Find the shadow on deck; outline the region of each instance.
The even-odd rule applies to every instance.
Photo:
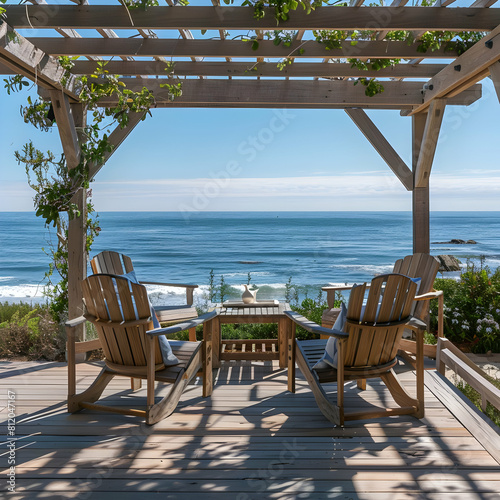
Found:
[[[324,499],[328,498],[343,499],[499,499],[500,466],[475,438],[426,388],[426,417],[421,420],[405,416],[350,422],[343,428],[335,428],[322,416],[306,383],[298,371],[296,395],[286,391],[286,373],[271,362],[226,362],[218,372],[213,397],[201,398],[201,384],[194,384],[183,394],[180,405],[172,416],[149,428],[136,417],[89,411],[72,414],[66,412],[66,364],[60,363],[0,363],[2,442],[2,477],[6,478],[11,451],[6,447],[7,391],[15,391],[16,434],[15,449],[16,494],[8,498],[117,498],[121,500],[158,498],[181,499]],[[368,381],[368,390],[360,394],[354,382],[346,386],[346,404],[382,404],[390,397],[382,383]],[[144,390],[132,393],[127,379],[114,379],[104,394],[110,403],[127,405],[146,395]],[[78,365],[77,379],[82,388],[92,380],[100,368],[98,363]],[[400,365],[401,378],[411,392],[414,387],[414,372]],[[0,488],[6,491],[6,480]]]

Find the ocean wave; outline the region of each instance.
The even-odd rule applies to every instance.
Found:
[[[335,264],[330,266],[330,268],[337,269],[344,269],[361,272],[365,274],[377,275],[391,272],[393,268],[393,264],[383,265],[373,265],[351,264]]]
[[[232,273],[223,273],[223,274],[225,278],[240,277],[240,276],[245,278],[245,282],[246,281],[248,276],[248,272],[234,272]],[[272,273],[265,271],[256,271],[250,273],[252,278],[256,276],[268,276]]]
[[[0,286],[0,302],[25,302],[29,301],[35,303],[42,303],[46,301],[46,297],[43,293],[44,287],[39,285],[25,284],[24,285],[8,286]]]
[[[4,281],[8,281],[16,278],[12,276],[0,276],[0,282]]]

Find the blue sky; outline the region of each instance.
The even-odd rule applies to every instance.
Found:
[[[157,211],[312,210],[411,210],[411,193],[407,192],[343,110],[158,109],[135,129],[97,176],[92,186],[94,203],[98,211],[125,210]],[[500,136],[499,103],[490,80],[486,78],[483,82],[483,99],[468,107],[447,107],[431,177],[431,210],[500,210]],[[0,118],[0,211],[32,211],[32,192],[27,185],[24,169],[15,163],[14,152],[31,138],[37,148],[61,152],[57,130],[43,134],[24,122],[18,111],[29,93],[10,95],[0,88],[2,111]],[[394,111],[367,111],[370,116],[409,166],[411,162],[411,120]]]

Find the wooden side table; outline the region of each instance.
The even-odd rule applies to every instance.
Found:
[[[213,367],[218,369],[221,360],[269,360],[278,359],[280,368],[287,368],[287,361],[288,339],[291,329],[290,322],[283,312],[291,309],[287,303],[280,303],[276,305],[240,307],[229,306],[220,308],[218,316],[213,321],[214,325],[213,346]],[[278,339],[221,339],[221,324],[262,324],[264,323],[278,323]]]

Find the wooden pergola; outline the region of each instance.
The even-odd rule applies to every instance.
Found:
[[[364,6],[362,0],[350,0],[348,7],[323,6],[307,14],[301,7],[290,13],[290,19],[277,25],[272,8],[264,8],[264,19],[255,19],[252,7],[221,6],[218,0],[207,1],[207,6],[181,6],[170,0],[163,6],[129,10],[122,4],[92,5],[86,0],[74,0],[63,5],[44,0],[31,0],[25,5],[6,5],[5,21],[0,25],[0,74],[9,75],[21,74],[37,83],[41,96],[52,101],[62,145],[69,169],[78,166],[80,154],[79,129],[86,123],[86,112],[79,101],[77,76],[92,73],[100,61],[109,61],[105,68],[122,79],[130,89],[137,90],[145,86],[155,94],[156,107],[265,108],[299,108],[344,109],[413,197],[413,252],[429,252],[429,179],[445,107],[449,105],[467,106],[481,97],[480,79],[491,76],[500,99],[500,9],[490,8],[497,0],[476,0],[467,7],[455,7],[452,0],[440,0],[432,7],[407,7],[408,0],[393,0],[390,5],[378,7]],[[365,109],[398,110],[412,121],[412,165],[407,165],[367,115]],[[85,235],[82,218],[71,221],[69,231],[69,267],[70,318],[81,315],[80,281],[86,276]],[[485,31],[482,39],[460,56],[441,48],[424,52],[418,51],[419,40],[426,31]],[[353,42],[349,37],[336,48],[328,50],[314,39],[313,30],[370,31],[370,36]],[[350,65],[349,59],[402,59],[400,64],[377,71],[359,69]],[[176,77],[182,78],[182,96],[172,101],[161,84],[167,81],[166,69],[172,61]],[[372,97],[366,96],[364,85],[354,85],[353,79],[373,77],[381,81],[385,91]],[[117,148],[144,116],[137,113],[125,129],[117,128],[111,135],[111,143]],[[79,56],[72,70],[73,76],[63,87],[64,71],[57,56]],[[265,36],[277,29],[287,30],[291,35],[291,44],[277,44]],[[411,44],[386,38],[388,33],[396,30],[411,31],[415,41]],[[94,164],[90,170],[92,179],[104,164]],[[78,205],[85,207],[85,193],[80,191]],[[285,59],[291,61],[281,71],[276,64]],[[99,104],[108,107],[113,101],[106,100]]]

